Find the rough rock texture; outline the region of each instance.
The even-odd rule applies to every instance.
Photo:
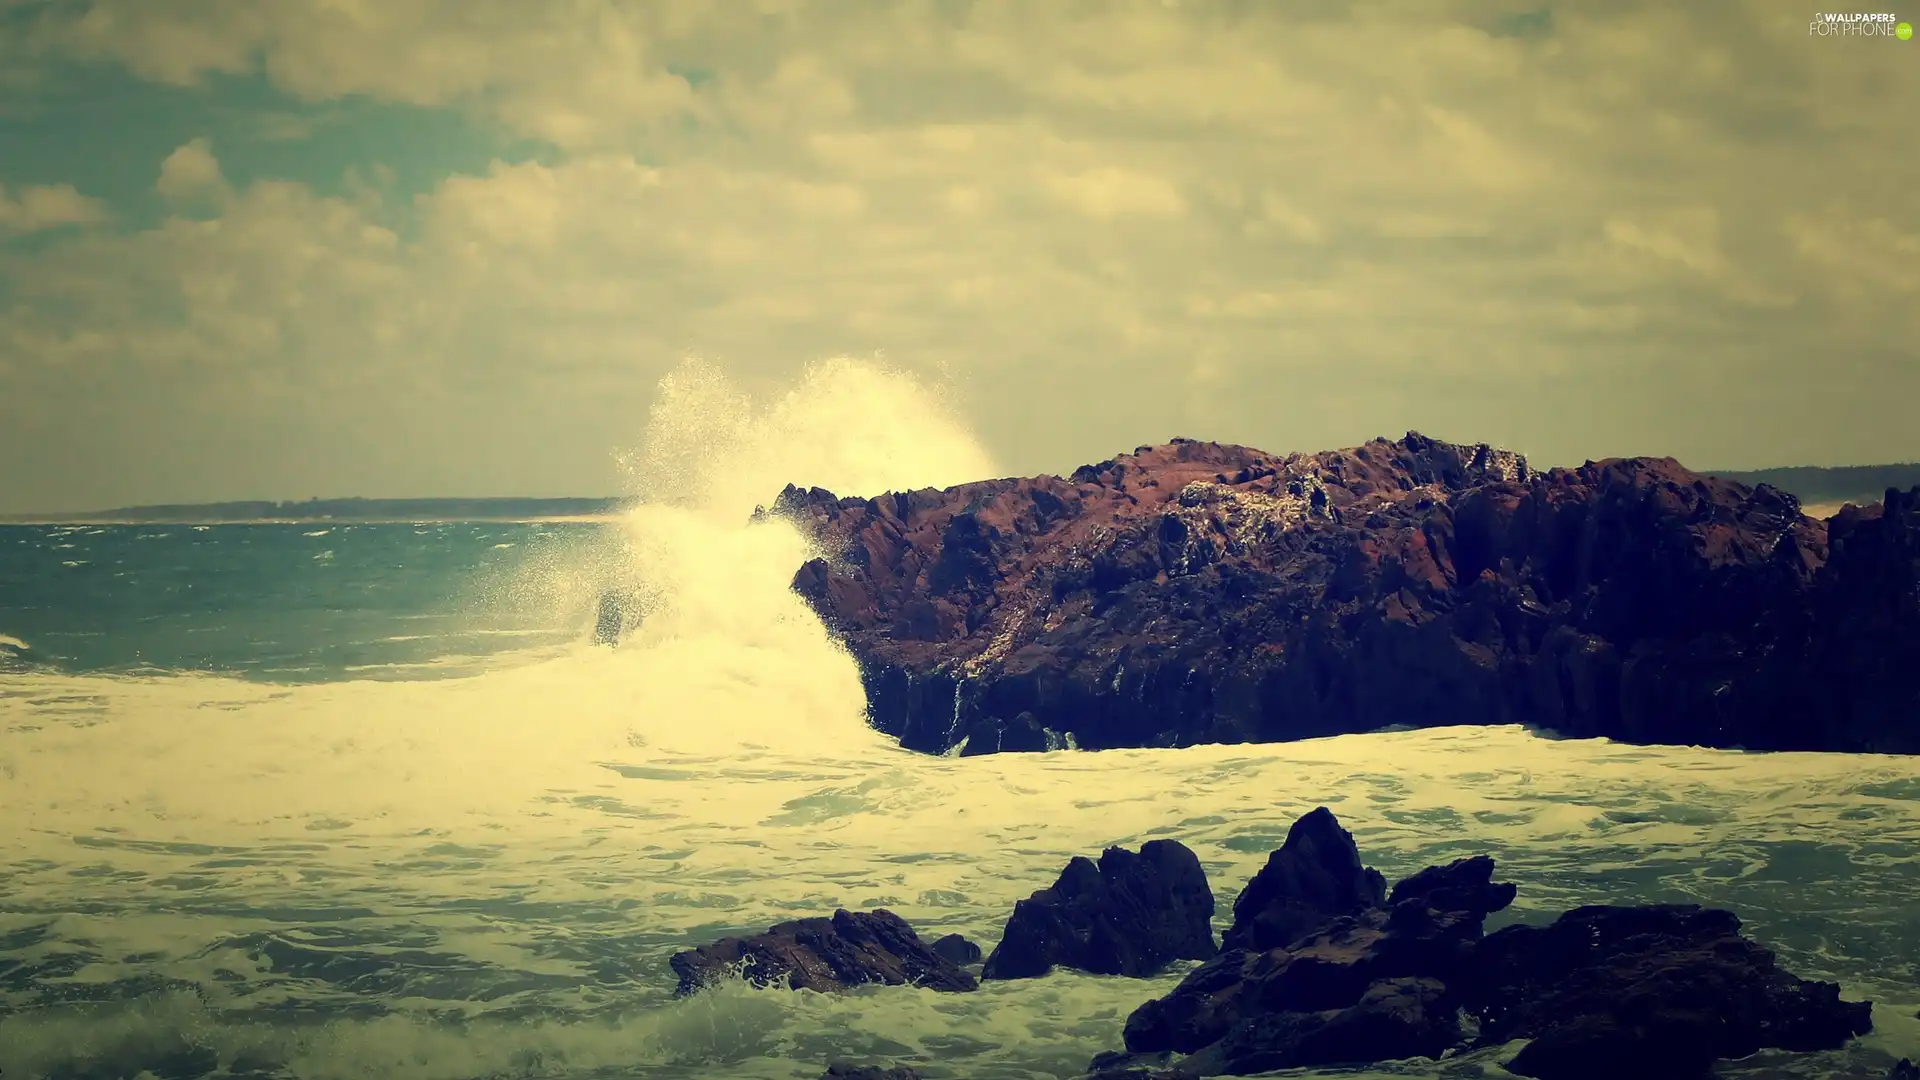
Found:
[[[1533,1039],[1506,1068],[1542,1080],[1599,1080],[1631,1075],[1643,1080],[1692,1080],[1709,1075],[1715,1059],[1743,1057],[1765,1047],[1804,1051],[1836,1048],[1871,1029],[1870,1002],[1841,1002],[1838,985],[1802,980],[1777,968],[1771,952],[1739,935],[1739,921],[1731,912],[1687,906],[1580,907],[1545,927],[1511,926],[1485,938],[1476,949],[1474,999],[1484,1042]]]
[[[1486,917],[1512,903],[1515,886],[1493,881],[1494,861],[1477,855],[1403,878],[1381,902],[1324,918],[1318,929],[1278,947],[1230,947],[1189,974],[1168,996],[1141,1005],[1124,1024],[1126,1055],[1102,1055],[1091,1071],[1105,1080],[1252,1074],[1281,1069],[1356,1064],[1532,1040],[1506,1068],[1542,1080],[1703,1080],[1716,1059],[1746,1056],[1766,1047],[1796,1051],[1835,1048],[1870,1029],[1870,1003],[1841,1002],[1837,985],[1805,981],[1778,969],[1771,952],[1740,936],[1738,920],[1728,912],[1681,906],[1579,908],[1544,927],[1514,926],[1483,936]],[[1309,826],[1321,835],[1344,836],[1330,819]],[[1150,1055],[1188,1054],[1171,1066]]]
[[[858,913],[838,910],[829,918],[809,918],[776,924],[765,933],[745,938],[729,938],[672,956],[669,965],[678,978],[677,995],[688,995],[739,967],[742,978],[763,987],[786,977],[791,988],[832,992],[863,984],[918,985],[941,991],[970,991],[979,988],[975,978],[928,948],[905,921],[887,910]]]
[[[1363,866],[1353,838],[1324,806],[1296,820],[1285,841],[1234,902],[1234,925],[1223,935],[1222,948],[1268,949],[1288,945],[1340,915],[1349,915],[1382,905],[1387,886],[1379,872]]]
[[[1008,979],[1041,976],[1059,965],[1098,974],[1144,976],[1156,973],[1176,959],[1210,959],[1216,952],[1210,923],[1216,904],[1197,856],[1180,842],[1162,839],[1145,842],[1137,854],[1118,847],[1106,848],[1097,863],[1080,856],[1071,860],[1054,885],[1016,903],[1001,940],[988,957],[981,978]]]
[[[1494,862],[1482,856],[1424,870],[1394,886],[1393,907],[1376,906],[1323,920],[1319,930],[1282,947],[1229,949],[1191,973],[1168,997],[1141,1005],[1125,1023],[1125,1043],[1131,1052],[1173,1051],[1197,1056],[1182,1064],[1212,1075],[1414,1056],[1436,1056],[1462,1039],[1456,1013],[1463,1001],[1455,988],[1466,981],[1485,916],[1510,904],[1515,887],[1491,882]]]
[[[831,555],[800,567],[793,585],[847,643],[861,665],[873,723],[915,750],[981,752],[1283,740],[1406,725],[1525,722],[1579,736],[1750,748],[1920,752],[1920,681],[1911,678],[1920,645],[1920,496],[1891,493],[1883,509],[1845,510],[1831,524],[1806,517],[1789,494],[1692,473],[1669,459],[1618,459],[1537,473],[1515,454],[1410,435],[1346,450],[1291,455],[1181,440],[1082,468],[1068,478],[1005,479],[856,500],[789,487],[772,511],[808,529]]]
[[[964,966],[980,962],[983,955],[981,947],[959,934],[948,934],[934,941],[930,947],[935,954],[959,966]]]

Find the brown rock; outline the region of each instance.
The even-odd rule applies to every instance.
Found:
[[[1747,748],[1920,751],[1920,683],[1910,676],[1920,655],[1920,488],[1878,512],[1845,511],[1829,525],[1804,516],[1789,494],[1692,473],[1668,459],[1619,459],[1536,473],[1514,454],[1409,435],[1346,450],[1288,455],[1180,439],[1056,477],[992,481],[860,500],[789,488],[775,506],[839,554],[802,566],[793,583],[860,661],[872,722],[915,750],[982,752],[1285,740],[1406,725],[1529,723],[1578,736]]]
[[[859,913],[837,910],[831,918],[807,918],[773,925],[766,933],[744,938],[732,937],[672,956],[669,963],[679,981],[675,994],[685,997],[738,968],[743,979],[763,987],[786,977],[792,989],[832,992],[863,984],[920,985],[939,991],[970,991],[979,988],[975,978],[925,945],[906,922],[887,910]]]

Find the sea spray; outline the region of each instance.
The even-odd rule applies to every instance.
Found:
[[[1920,1047],[1920,944],[1911,915],[1920,864],[1920,765],[1905,759],[1717,751],[1538,739],[1516,728],[1448,728],[1274,745],[938,758],[907,753],[861,725],[853,667],[786,589],[803,538],[780,522],[747,523],[789,481],[861,496],[994,474],[933,396],[871,365],[826,363],[784,393],[756,399],[696,364],[661,396],[633,485],[645,503],[602,535],[593,558],[553,542],[525,588],[574,580],[581,602],[556,617],[586,621],[605,572],[651,587],[648,615],[615,650],[588,647],[458,680],[277,686],[204,676],[6,675],[0,720],[0,961],[0,1071],[16,1075],[460,1079],[814,1080],[832,1059],[911,1064],[934,1080],[1058,1080],[1119,1043],[1125,1015],[1180,977],[1138,981],[1062,972],[951,995],[897,986],[831,996],[728,985],[676,1002],[667,958],[682,948],[839,907],[893,909],[927,937],[955,931],[991,947],[1015,902],[1050,883],[1069,858],[1171,835],[1194,849],[1228,902],[1307,808],[1333,805],[1389,878],[1464,854],[1491,853],[1522,889],[1512,917],[1534,918],[1581,903],[1683,900],[1732,906],[1787,967],[1880,1002],[1870,1043],[1794,1068],[1803,1077],[1870,1076],[1861,1053]],[[1352,1077],[1428,1077],[1496,1072],[1497,1050],[1442,1064],[1402,1063]],[[1727,1075],[1786,1075],[1740,1062]]]

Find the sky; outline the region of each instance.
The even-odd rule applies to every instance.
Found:
[[[1406,432],[1509,446],[1545,464],[1633,454],[1670,455],[1701,469],[1920,460],[1920,41],[1809,34],[1815,11],[1789,2],[1597,0],[1538,8],[1493,2],[1286,0],[0,0],[0,513],[246,498],[613,494],[663,375],[697,355],[752,389],[779,387],[825,357],[871,358],[939,385],[1008,474],[1056,473],[1174,435],[1310,451]]]

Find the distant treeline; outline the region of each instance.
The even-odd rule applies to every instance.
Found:
[[[1751,471],[1712,471],[1713,475],[1751,485],[1764,483],[1795,495],[1806,505],[1848,502],[1863,504],[1880,502],[1888,488],[1908,489],[1920,484],[1920,463],[1835,467],[1800,466]]]
[[[161,523],[241,522],[258,520],[407,521],[432,520],[505,520],[614,514],[629,504],[629,500],[614,498],[440,498],[392,499],[342,498],[299,501],[256,500],[200,504],[170,504],[127,507],[109,510],[51,515],[14,515],[18,518],[57,518],[67,521],[131,521]]]

